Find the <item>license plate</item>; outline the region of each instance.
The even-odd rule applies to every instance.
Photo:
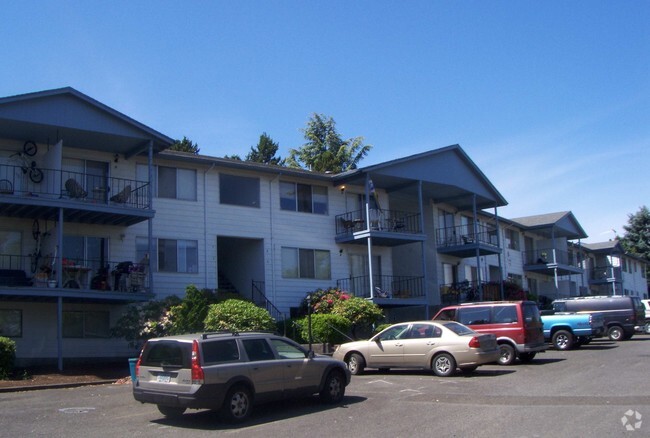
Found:
[[[167,374],[162,374],[157,376],[157,380],[155,380],[159,383],[170,383],[171,379],[171,375]]]

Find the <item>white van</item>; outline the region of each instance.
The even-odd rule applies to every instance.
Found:
[[[646,324],[642,327],[642,331],[647,334],[650,334],[650,300],[648,299],[642,299],[641,301],[643,305],[645,310],[645,314]]]

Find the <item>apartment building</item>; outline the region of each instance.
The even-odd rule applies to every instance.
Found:
[[[432,308],[448,302],[508,298],[502,280],[518,281],[524,290],[551,297],[576,292],[568,278],[583,272],[568,241],[587,237],[571,212],[508,220],[499,217],[497,209],[507,202],[460,146],[454,145],[342,173],[320,173],[167,150],[174,140],[69,87],[0,99],[0,335],[16,340],[18,364],[57,362],[61,369],[64,361],[131,357],[136,351],[123,340],[110,337],[110,331],[129,304],[183,294],[187,286],[234,291],[267,308],[277,318],[287,318],[308,293],[320,288],[339,287],[382,306],[390,321],[430,317]]]

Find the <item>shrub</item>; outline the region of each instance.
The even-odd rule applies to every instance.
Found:
[[[352,337],[356,338],[358,331],[370,327],[384,318],[382,310],[374,303],[359,297],[354,297],[344,300],[340,300],[335,303],[332,309],[332,314],[343,316],[350,321],[350,325]]]
[[[172,325],[172,315],[169,310],[181,303],[181,299],[175,296],[171,296],[159,301],[150,301],[146,303],[129,306],[123,315],[119,319],[116,324],[111,330],[112,337],[121,337],[128,341],[130,346],[139,349],[146,340],[156,337],[167,335],[171,329]]]
[[[349,331],[351,324],[349,320],[343,316],[332,314],[316,314],[311,315],[312,337],[313,342],[335,344],[345,342],[348,340],[345,334]],[[309,341],[309,317],[305,317],[298,321],[301,328],[300,333],[303,339]]]
[[[15,341],[5,337],[0,337],[0,379],[5,379],[10,375],[13,370],[15,359],[16,348]]]
[[[230,299],[220,303],[210,305],[204,323],[205,330],[210,331],[224,330],[239,331],[254,331],[258,330],[267,331],[273,331],[275,328],[275,321],[267,311],[250,302],[236,299]]]
[[[174,306],[170,309],[171,321],[170,334],[180,334],[201,332],[204,331],[204,322],[210,305],[216,303],[218,300],[216,293],[208,289],[199,290],[195,285],[189,285],[186,289],[185,297],[179,305]]]
[[[308,294],[302,301],[299,311],[299,315],[304,316],[308,314],[308,304],[311,299],[311,312],[313,313],[320,314],[331,313],[334,306],[338,301],[344,301],[350,298],[349,294],[339,289],[333,288],[331,289],[318,289],[315,291]]]

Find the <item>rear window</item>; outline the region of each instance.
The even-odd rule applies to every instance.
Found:
[[[534,322],[537,323],[541,323],[541,319],[539,309],[536,304],[528,303],[523,303],[523,314],[525,322],[528,323]]]
[[[444,327],[452,331],[458,335],[460,335],[475,334],[476,332],[465,326],[455,322],[450,321],[442,323]]]
[[[168,366],[186,368],[190,367],[192,344],[187,342],[169,341],[158,341],[154,342],[147,342],[143,351],[141,365],[152,367],[163,367]]]
[[[202,344],[203,362],[207,365],[240,360],[240,355],[236,340],[232,339],[232,340],[205,342]]]

